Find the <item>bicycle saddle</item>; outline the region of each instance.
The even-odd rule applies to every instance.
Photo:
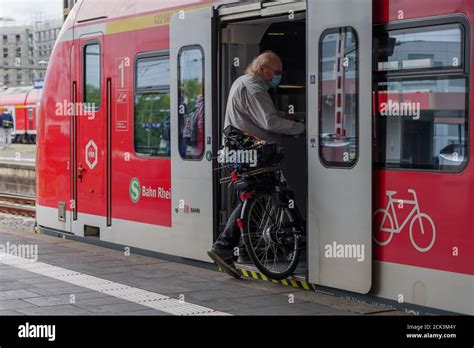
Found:
[[[398,193],[396,192],[398,191],[387,191],[386,194],[389,198],[390,197]]]

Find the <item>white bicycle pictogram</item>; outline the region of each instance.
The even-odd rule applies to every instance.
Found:
[[[414,200],[397,200],[392,197],[398,193],[395,191],[387,191],[386,194],[390,199],[386,208],[375,211],[374,218],[375,232],[373,236],[374,242],[380,246],[385,246],[389,244],[395,233],[400,233],[410,220],[411,221],[409,229],[410,239],[414,247],[420,252],[427,252],[432,248],[435,242],[436,233],[435,224],[429,215],[421,212],[418,202],[417,195],[415,190],[410,189],[407,191],[413,195]],[[413,233],[413,228],[416,221],[418,221],[422,236],[426,233],[430,233],[426,228],[431,226],[431,241],[429,245],[425,247],[422,247],[416,243]],[[412,209],[401,225],[399,223],[395,208],[395,204],[403,205],[413,205]],[[381,241],[376,238],[376,233],[388,233],[390,234],[386,240]],[[377,224],[377,217],[381,218],[380,224]],[[386,226],[387,218],[390,226]]]

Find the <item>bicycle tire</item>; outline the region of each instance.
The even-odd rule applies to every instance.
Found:
[[[250,258],[259,271],[267,277],[271,279],[280,280],[287,278],[293,274],[298,265],[300,254],[300,240],[295,227],[291,227],[293,234],[293,240],[290,242],[293,254],[287,267],[280,271],[269,269],[260,259],[257,255],[256,247],[258,247],[258,243],[256,246],[252,241],[252,212],[254,211],[257,204],[262,201],[263,197],[271,197],[273,204],[273,208],[278,205],[279,206],[278,200],[275,196],[275,194],[263,193],[258,193],[251,198],[246,200],[244,203],[241,216],[242,225],[241,226],[241,231],[244,243]],[[293,223],[296,221],[291,210],[287,208],[280,207],[284,213],[288,217],[289,223]],[[261,241],[263,236],[258,240]]]
[[[413,218],[410,224],[409,230],[410,240],[415,249],[416,249],[420,252],[427,252],[431,250],[435,242],[436,238],[436,228],[433,221],[429,215],[422,213],[420,213],[413,217]],[[415,223],[418,219],[420,224],[424,223],[423,222],[423,218],[427,220],[431,227],[431,240],[428,246],[424,247],[420,247],[416,241],[413,232],[413,227]]]

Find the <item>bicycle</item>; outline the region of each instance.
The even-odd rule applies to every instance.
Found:
[[[240,229],[244,244],[251,260],[260,272],[269,278],[277,280],[285,279],[293,274],[298,264],[301,250],[305,242],[305,225],[301,215],[294,202],[294,193],[290,190],[279,165],[283,157],[281,150],[277,145],[268,143],[246,134],[232,127],[228,127],[224,132],[226,138],[225,147],[238,151],[255,151],[258,165],[253,167],[246,163],[234,163],[219,169],[227,169],[231,171],[229,176],[221,179],[221,183],[234,185],[238,192],[240,192],[239,198],[243,204],[241,216],[236,223]]]
[[[380,246],[385,246],[390,243],[395,233],[400,233],[411,219],[409,230],[410,239],[413,246],[420,252],[427,252],[432,248],[435,242],[436,235],[436,231],[434,223],[430,216],[421,212],[415,190],[410,189],[407,191],[413,195],[414,200],[396,200],[392,198],[398,193],[395,191],[387,191],[386,194],[389,199],[388,204],[386,208],[375,211],[374,216],[374,225],[377,228],[373,236],[374,242]],[[424,223],[425,219],[431,227],[432,234],[430,243],[425,247],[418,245],[414,237],[414,222],[418,220],[422,236],[425,234],[425,228]],[[399,223],[395,208],[395,203],[413,205],[411,212],[407,216],[401,225]],[[390,233],[386,240],[381,241],[375,236],[379,232]],[[382,218],[379,225],[377,223],[377,218]],[[384,227],[388,219],[389,225],[388,227]]]

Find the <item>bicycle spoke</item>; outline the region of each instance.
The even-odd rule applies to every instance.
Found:
[[[286,224],[292,222],[289,215],[288,210],[281,206],[274,196],[270,195],[259,196],[259,199],[252,204],[248,222],[248,237],[255,256],[264,267],[273,272],[281,272],[286,270],[292,262],[292,256],[294,255],[295,241],[294,237],[288,238],[292,231],[282,227]]]

